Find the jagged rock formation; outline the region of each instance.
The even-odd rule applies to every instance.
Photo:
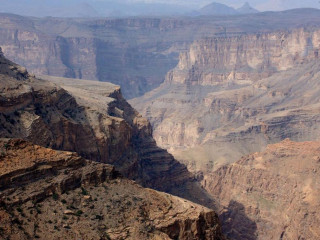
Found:
[[[86,160],[71,152],[63,152],[41,147],[22,140],[8,139],[0,139],[0,239],[7,239],[107,239],[209,239],[216,240],[223,239],[217,216],[213,211],[201,206],[167,194],[143,188],[132,181],[123,178],[115,171],[113,166]]]
[[[318,212],[320,205],[320,187],[319,183],[320,159],[320,142],[303,142],[301,143],[293,142],[287,139],[280,143],[268,146],[264,152],[256,153],[243,157],[236,163],[222,167],[216,171],[207,175],[203,181],[205,187],[222,205],[220,216],[224,224],[225,232],[230,238],[237,239],[308,239],[316,240],[320,238],[320,218]],[[255,235],[249,234],[256,231]]]
[[[203,190],[186,167],[178,162],[166,151],[158,147],[152,137],[151,127],[148,121],[140,116],[122,97],[119,87],[109,83],[105,83],[89,81],[77,81],[73,79],[59,79],[55,81],[63,86],[63,88],[44,80],[37,79],[29,75],[26,70],[2,57],[0,61],[0,136],[8,138],[22,138],[38,145],[55,149],[76,152],[87,159],[114,165],[123,175],[145,186],[172,193],[212,207],[213,203],[211,199]]]
[[[180,63],[175,69],[168,73],[166,82],[162,86],[139,99],[130,101],[142,114],[150,119],[154,129],[154,137],[159,145],[170,150],[178,159],[186,163],[191,170],[209,172],[225,162],[235,161],[245,154],[263,149],[267,144],[277,142],[289,137],[297,141],[316,140],[320,137],[318,95],[320,90],[318,82],[320,66],[318,61],[319,41],[319,30],[310,31],[298,29],[290,33],[278,33],[263,35],[249,35],[240,37],[206,40],[195,43],[188,53],[182,54]]]
[[[146,92],[157,87],[163,82],[165,74],[177,64],[180,52],[188,49],[193,41],[206,37],[238,35],[241,33],[268,32],[278,29],[288,29],[300,26],[320,26],[319,10],[303,9],[274,13],[266,13],[247,16],[218,17],[178,18],[139,18],[117,19],[101,19],[91,20],[85,19],[31,18],[5,14],[0,14],[0,45],[7,57],[27,68],[34,74],[40,74],[111,82],[121,86],[125,98],[131,98],[143,95]]]

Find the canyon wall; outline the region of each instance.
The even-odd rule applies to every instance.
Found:
[[[226,234],[233,239],[319,239],[320,235],[320,231],[319,227],[320,221],[318,211],[320,204],[319,194],[320,192],[319,180],[320,162],[319,142],[303,142],[297,143],[287,139],[282,142],[268,146],[265,151],[256,153],[243,157],[238,161],[234,163],[223,167],[212,173],[207,175],[203,181],[205,187],[221,204],[220,218],[225,223],[224,228]],[[251,231],[256,231],[256,235],[250,235]],[[241,229],[241,231],[233,231],[232,228]]]
[[[241,36],[214,38],[197,41],[186,52],[181,54],[179,64],[167,74],[166,81],[158,88],[140,97],[130,101],[142,114],[150,120],[154,130],[154,137],[159,145],[167,149],[181,162],[185,163],[190,171],[194,172],[204,188],[216,199],[225,235],[233,239],[319,239],[317,208],[319,208],[319,184],[317,183],[319,167],[320,111],[320,97],[319,28],[299,28],[291,31],[281,31],[265,34],[245,34]]]
[[[1,136],[7,138],[21,138],[38,145],[55,149],[76,152],[87,159],[114,165],[123,175],[138,182],[144,186],[176,194],[213,207],[212,201],[196,182],[193,175],[187,170],[185,166],[176,161],[168,152],[158,147],[152,137],[152,131],[149,122],[143,118],[124,100],[118,86],[108,83],[69,79],[49,79],[63,85],[60,87],[51,82],[35,78],[27,72],[25,68],[18,66],[1,56],[0,63],[0,120],[1,124],[0,131]]]
[[[247,16],[217,17],[175,18],[146,18],[108,19],[81,19],[39,18],[25,17],[9,14],[0,13],[0,45],[7,57],[21,65],[28,68],[30,72],[37,74],[111,82],[121,86],[125,98],[131,98],[139,96],[157,87],[164,81],[166,73],[177,65],[179,58],[179,53],[188,49],[190,44],[194,41],[207,37],[240,35],[244,33],[269,32],[278,29],[289,29],[299,26],[320,26],[320,21],[318,17],[319,11],[315,9],[301,9],[276,13],[266,13]]]
[[[318,55],[320,33],[318,29],[297,29],[289,32],[278,32],[270,34],[246,35],[240,37],[207,39],[195,42],[188,52],[181,54],[181,60],[177,67],[168,73],[166,82],[156,89],[139,98],[131,101],[134,107],[151,121],[154,131],[154,136],[159,146],[166,148],[177,158],[185,163],[194,171],[210,171],[220,164],[236,160],[245,154],[263,149],[269,143],[274,143],[289,137],[297,141],[316,140],[320,137],[318,128],[319,118],[318,98],[319,86],[318,82],[319,70]]]
[[[276,72],[288,70],[298,65],[319,57],[320,43],[320,30],[314,30],[298,29],[290,32],[278,32],[274,33],[249,35],[247,34],[236,37],[205,39],[194,43],[187,52],[181,54],[177,67],[167,74],[166,82],[188,84],[211,85],[217,84],[222,82],[243,81],[256,81],[270,76]]]

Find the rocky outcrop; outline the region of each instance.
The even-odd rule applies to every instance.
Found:
[[[320,221],[318,210],[320,206],[320,201],[319,197],[320,191],[319,183],[320,159],[320,142],[293,142],[287,139],[280,143],[268,146],[265,151],[249,155],[242,158],[233,164],[222,167],[211,174],[207,175],[203,181],[204,186],[215,198],[219,200],[222,206],[220,214],[221,219],[224,223],[225,232],[230,238],[241,239],[319,239],[320,235],[319,227]],[[251,236],[246,234],[256,231],[256,234]],[[242,214],[247,217],[241,217]]]
[[[319,89],[318,80],[320,67],[317,54],[319,43],[317,39],[319,30],[310,31],[298,29],[289,34],[278,33],[263,35],[251,35],[233,38],[226,38],[200,41],[195,44],[188,53],[182,55],[182,60],[176,68],[168,73],[167,80],[163,85],[140,98],[130,101],[143,115],[149,119],[154,129],[154,136],[159,146],[166,148],[178,159],[188,165],[190,170],[208,172],[227,162],[235,161],[245,154],[261,150],[269,143],[274,143],[289,137],[297,141],[317,140],[320,135],[318,127],[319,119],[318,95]],[[239,76],[244,66],[255,59],[261,59],[260,63],[256,62],[257,67],[248,69],[243,78]],[[228,79],[229,74],[228,68],[237,68],[235,76],[240,78]],[[280,36],[284,38],[282,47],[276,48]],[[253,42],[262,48],[245,47]],[[226,42],[234,46],[233,51],[225,47]],[[312,39],[313,48],[308,47],[308,39]],[[269,39],[261,45],[257,44],[259,38],[262,44],[264,38]],[[256,39],[245,43],[243,39]],[[249,52],[261,57],[249,56]],[[308,48],[308,55],[299,55],[305,53]]]
[[[12,139],[0,139],[0,147],[1,151],[0,160],[0,237],[4,239],[72,239],[76,238],[87,239],[201,239],[223,240],[217,216],[213,211],[201,206],[165,193],[143,188],[132,181],[122,178],[111,165],[89,161],[72,152],[63,152],[41,147],[22,140]]]
[[[136,181],[146,187],[154,188],[158,190],[169,192],[212,207],[214,202],[205,192],[195,180],[194,176],[189,172],[186,167],[178,162],[166,151],[158,147],[152,137],[151,127],[148,121],[140,116],[122,97],[119,87],[109,83],[57,78],[50,78],[51,82],[37,79],[24,72],[25,70],[2,57],[0,79],[1,83],[0,92],[0,136],[8,138],[21,138],[38,145],[55,149],[76,152],[84,158],[95,161],[112,164],[125,176]],[[61,88],[52,82],[60,84]]]
[[[248,16],[235,16],[230,19],[226,17],[172,18],[83,19],[34,18],[0,13],[0,45],[8,58],[27,68],[34,74],[43,74],[63,77],[87,79],[111,82],[121,86],[125,98],[131,98],[139,96],[159,86],[164,80],[164,75],[178,63],[180,52],[188,50],[190,44],[194,41],[206,37],[238,35],[242,33],[269,32],[278,29],[289,29],[299,26],[319,26],[319,10],[314,9],[300,9],[278,13],[267,13]]]

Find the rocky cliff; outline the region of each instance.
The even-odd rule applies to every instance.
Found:
[[[1,151],[0,160],[0,239],[144,239],[209,239],[216,240],[223,239],[217,216],[213,211],[201,206],[165,193],[143,188],[132,181],[123,178],[115,171],[113,166],[86,160],[71,152],[63,152],[41,147],[22,140],[10,139],[0,139],[0,147]]]
[[[242,35],[238,37],[216,38],[205,39],[194,43],[187,52],[181,54],[178,66],[167,75],[166,81],[172,83],[211,85],[217,84],[222,82],[243,81],[256,81],[270,76],[276,72],[287,70],[311,60],[319,58],[320,44],[320,30],[314,30],[298,29],[290,32],[280,32],[264,34]]]
[[[319,179],[320,163],[320,142],[293,142],[287,139],[282,142],[268,146],[265,151],[256,153],[243,157],[238,161],[233,164],[222,167],[211,174],[207,175],[203,181],[205,188],[217,199],[219,199],[222,206],[220,216],[225,225],[225,231],[230,238],[238,239],[319,239],[320,235],[320,228],[319,230],[320,218],[318,212],[320,205],[320,201],[319,197],[320,191]],[[247,234],[256,232],[256,235]]]
[[[181,55],[181,61],[175,69],[168,73],[166,83],[142,97],[130,101],[138,110],[151,121],[154,129],[154,137],[159,145],[170,150],[177,158],[185,163],[194,171],[202,171],[209,172],[221,164],[239,159],[242,155],[261,150],[269,143],[274,143],[289,137],[297,141],[315,140],[319,138],[320,134],[318,126],[319,118],[318,93],[320,89],[318,82],[320,66],[318,61],[319,39],[319,30],[309,30],[298,29],[288,33],[280,32],[263,35],[248,35],[240,37],[205,40],[195,43],[189,52]]]
[[[108,83],[69,79],[50,78],[51,82],[44,80],[40,80],[29,75],[25,69],[1,57],[0,62],[0,120],[1,124],[0,133],[2,137],[24,139],[38,145],[55,149],[75,152],[89,160],[112,164],[125,176],[136,181],[144,186],[154,188],[158,190],[169,192],[212,207],[213,203],[211,199],[195,180],[193,175],[189,172],[186,167],[178,162],[166,151],[158,147],[152,137],[151,127],[148,121],[140,116],[123,98],[118,86]],[[62,86],[62,88],[52,82],[54,81]]]
[[[268,13],[246,16],[220,17],[176,18],[138,18],[116,19],[72,19],[23,17],[9,14],[0,14],[0,44],[6,56],[19,64],[28,68],[32,73],[111,82],[120,85],[126,98],[131,98],[143,95],[144,93],[157,87],[164,81],[165,74],[177,64],[179,53],[188,49],[190,44],[194,41],[206,37],[238,35],[242,33],[269,32],[278,29],[289,29],[299,26],[320,26],[319,11],[314,9],[300,9],[278,13]]]

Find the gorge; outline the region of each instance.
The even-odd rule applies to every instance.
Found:
[[[319,210],[320,132],[320,61],[320,11],[316,9],[297,9],[287,11],[225,16],[100,18],[44,18],[26,17],[0,13],[0,161],[0,237],[12,239],[73,239],[227,239],[320,239],[318,208]]]

